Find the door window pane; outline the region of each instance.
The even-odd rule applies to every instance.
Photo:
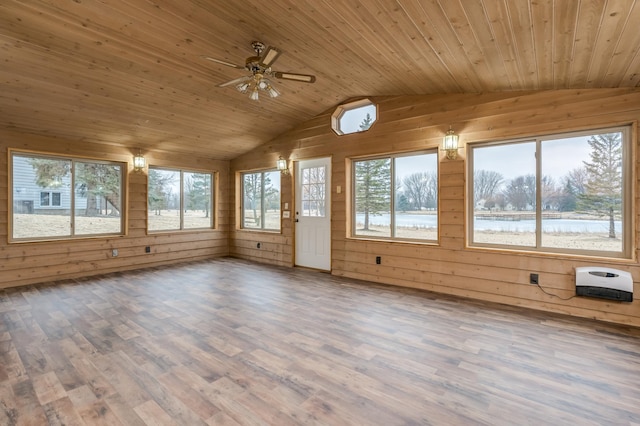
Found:
[[[318,167],[304,168],[301,174],[302,180],[301,184],[302,188],[302,216],[313,217],[325,217],[325,191],[326,169],[325,165]]]

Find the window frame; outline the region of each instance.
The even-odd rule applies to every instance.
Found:
[[[217,172],[206,170],[199,170],[183,168],[177,168],[162,166],[149,165],[147,170],[159,170],[179,173],[180,205],[179,209],[180,215],[180,227],[178,228],[152,230],[148,228],[150,223],[149,216],[150,209],[149,206],[149,193],[150,181],[147,174],[147,186],[146,208],[147,220],[146,233],[150,234],[183,232],[187,232],[207,230],[212,230],[216,229],[217,224],[215,212],[216,212],[216,196]],[[184,173],[205,174],[209,175],[211,184],[209,188],[210,206],[209,210],[210,218],[210,225],[205,227],[193,227],[185,228],[184,220],[185,204],[185,199],[184,186],[185,182]]]
[[[93,238],[110,238],[127,235],[127,191],[128,163],[125,162],[39,152],[17,150],[9,148],[8,153],[8,165],[9,169],[8,178],[8,230],[7,235],[8,243],[23,243],[57,241],[66,241]],[[69,235],[57,235],[26,237],[15,238],[14,215],[14,194],[19,193],[14,186],[14,161],[14,157],[32,158],[59,161],[66,161],[70,163],[69,176]],[[77,195],[76,190],[76,163],[83,163],[102,164],[120,167],[120,174],[119,191],[121,208],[120,215],[120,232],[91,233],[77,233],[76,221],[77,213],[75,207]],[[64,210],[63,203],[62,191],[55,191],[48,188],[38,189],[38,206],[58,210]],[[41,202],[43,193],[47,193],[49,204],[44,206]],[[53,205],[53,193],[58,193],[60,205]]]
[[[260,227],[253,228],[245,226],[245,195],[244,178],[246,175],[259,174],[261,175],[261,195],[260,199],[261,209],[261,217],[266,217],[266,207],[264,190],[265,186],[265,174],[274,172],[281,173],[276,169],[269,169],[246,171],[239,172],[239,185],[240,189],[239,198],[240,209],[239,222],[239,229],[246,231],[280,233],[282,232],[282,210],[280,209],[278,222],[279,226],[278,228],[267,228],[264,226],[267,220],[261,220],[261,224]],[[279,206],[282,202],[282,179],[280,180],[279,199]]]
[[[634,190],[634,156],[633,137],[635,130],[633,124],[624,124],[610,127],[601,127],[590,129],[538,135],[528,137],[498,141],[472,142],[468,143],[467,162],[467,185],[465,190],[468,195],[466,205],[467,218],[466,223],[467,230],[466,237],[468,248],[495,249],[513,252],[532,252],[536,253],[586,257],[596,257],[612,259],[632,260],[634,251],[635,220],[633,216]],[[542,245],[542,212],[543,208],[542,201],[542,163],[544,155],[542,148],[545,141],[551,141],[569,138],[584,137],[609,133],[622,133],[622,191],[621,222],[622,226],[621,235],[621,251],[613,251],[551,247]],[[536,207],[534,211],[536,220],[535,245],[528,246],[479,242],[474,242],[474,220],[475,214],[474,191],[474,150],[482,147],[511,145],[525,142],[535,143],[536,197]]]
[[[331,126],[333,131],[339,136],[344,136],[367,132],[372,128],[379,119],[379,112],[378,105],[367,98],[363,98],[355,101],[350,102],[337,106],[331,117]],[[374,106],[376,115],[370,126],[365,130],[356,131],[347,133],[341,130],[341,120],[345,114],[350,111],[366,107],[368,106]]]
[[[349,238],[361,240],[381,240],[396,243],[406,243],[438,245],[440,238],[440,222],[441,218],[440,205],[440,165],[438,147],[423,150],[362,157],[355,157],[350,159],[350,176],[349,225]],[[396,185],[395,160],[399,158],[417,156],[421,155],[434,155],[436,160],[436,167],[435,174],[437,179],[436,186],[437,193],[436,196],[437,203],[436,212],[436,239],[415,238],[401,237],[395,236],[397,231],[396,220]],[[356,234],[356,164],[358,162],[374,160],[379,160],[382,159],[390,159],[390,202],[389,206],[390,210],[390,236],[380,236],[360,235]]]

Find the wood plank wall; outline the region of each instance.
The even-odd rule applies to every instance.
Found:
[[[147,216],[147,171],[135,174],[132,170],[132,156],[137,150],[134,146],[129,150],[117,146],[102,144],[89,144],[77,141],[66,141],[26,134],[5,129],[0,131],[0,288],[112,272],[229,255],[229,162],[164,153],[145,152],[147,164],[179,169],[206,170],[217,172],[217,209],[216,213],[217,229],[147,234],[146,230]],[[106,238],[102,237],[50,242],[8,243],[8,148],[46,153],[125,162],[129,162],[128,185],[128,235]],[[113,248],[119,251],[118,257],[110,257]],[[152,253],[145,253],[145,246],[150,246]]]
[[[465,202],[466,183],[465,143],[498,140],[634,123],[640,119],[640,89],[588,89],[551,91],[371,98],[379,105],[379,119],[368,132],[338,137],[330,128],[331,110],[245,155],[231,161],[231,172],[272,167],[279,155],[292,160],[332,156],[332,274],[377,282],[417,288],[514,305],[640,326],[639,291],[640,269],[636,261],[620,261],[568,256],[493,250],[466,247]],[[347,238],[347,190],[337,194],[336,186],[348,187],[346,165],[350,157],[437,147],[450,124],[459,133],[462,146],[458,160],[450,161],[440,155],[440,244],[434,245],[394,243]],[[588,298],[575,298],[565,301],[546,295],[529,283],[529,273],[538,273],[541,285],[564,298],[574,293],[575,267],[589,265],[607,266],[629,271],[633,275],[637,300],[631,303],[620,303]],[[283,233],[269,234],[236,229],[231,232],[230,252],[234,256],[277,265],[294,266],[294,256],[292,219],[283,219]],[[634,177],[635,251],[639,240],[639,190],[636,171]],[[285,178],[282,202],[294,205],[291,178]],[[233,209],[231,223],[236,224],[238,209]],[[375,256],[382,256],[382,265],[375,265]],[[266,241],[259,250],[255,247],[258,241]],[[637,129],[633,135],[636,148],[638,143]],[[634,169],[638,168],[637,147]]]

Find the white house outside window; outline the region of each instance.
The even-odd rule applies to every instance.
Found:
[[[120,235],[124,233],[123,184],[124,164],[115,162],[100,161],[16,152],[11,152],[11,241],[54,239],[99,235]]]

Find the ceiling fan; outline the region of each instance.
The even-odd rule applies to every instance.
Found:
[[[250,44],[255,52],[255,56],[248,57],[245,62],[244,66],[235,64],[222,60],[206,56],[202,56],[202,58],[219,64],[238,69],[244,69],[250,71],[250,75],[231,80],[227,82],[219,84],[218,87],[234,86],[240,93],[248,93],[251,100],[259,100],[259,91],[263,91],[273,98],[277,97],[281,94],[273,85],[270,79],[272,77],[283,80],[291,80],[300,82],[311,83],[315,82],[316,78],[314,75],[303,74],[275,71],[271,68],[273,64],[281,54],[281,51],[271,46],[267,47],[261,42],[255,41]]]

